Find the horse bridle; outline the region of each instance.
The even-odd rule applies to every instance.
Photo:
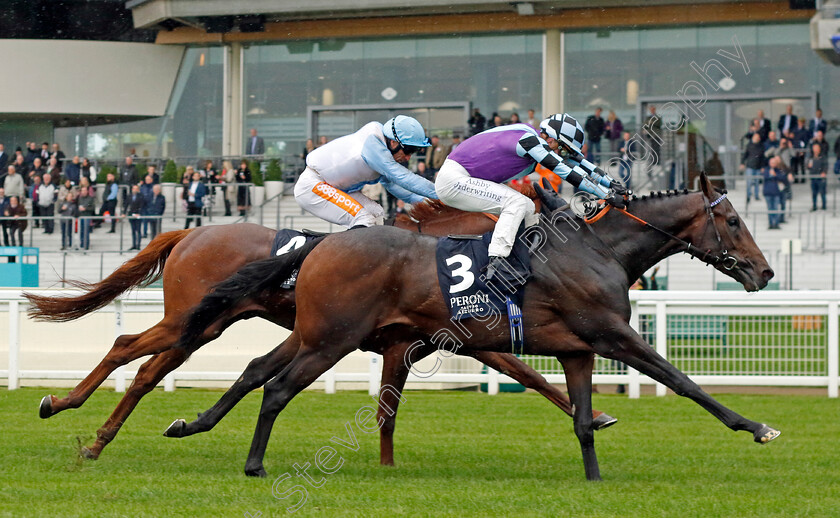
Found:
[[[714,253],[709,249],[702,251],[689,242],[674,235],[630,213],[625,209],[616,209],[621,213],[634,220],[662,234],[670,239],[683,245],[685,249],[680,251],[688,254],[711,266],[721,265],[725,270],[730,271],[738,267],[738,258],[728,254],[728,250],[724,249],[718,254]],[[725,191],[720,197],[710,203],[705,193],[703,195],[705,210],[708,216],[708,220],[706,227],[711,224],[718,242],[722,246],[722,239],[718,230],[714,222],[713,207],[720,203],[728,197]],[[608,206],[607,210],[612,207]]]

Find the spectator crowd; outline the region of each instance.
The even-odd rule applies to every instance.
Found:
[[[43,143],[40,147],[29,141],[23,149],[17,148],[13,154],[7,153],[4,144],[0,143],[0,222],[3,246],[24,246],[24,230],[37,230],[46,234],[61,233],[61,250],[90,248],[90,234],[99,228],[108,233],[115,233],[119,218],[126,218],[131,229],[132,243],[130,250],[140,250],[143,239],[152,239],[160,232],[162,217],[166,209],[166,200],[162,193],[161,178],[154,163],[147,165],[144,171],[139,170],[134,155],[128,155],[114,173],[109,172],[102,177],[88,158],[76,156],[68,159],[57,144]],[[247,161],[243,160],[238,170],[226,161],[218,172],[211,161],[206,162],[203,170],[188,166],[183,179],[183,210],[187,214],[186,229],[194,221],[196,226],[201,226],[201,218],[209,194],[220,194],[225,203],[225,215],[232,216],[231,199],[235,198],[241,215],[251,207],[247,187],[234,187],[234,183],[248,183],[252,180]],[[79,237],[74,248],[74,235]]]
[[[774,127],[761,109],[752,121],[743,139],[746,143],[741,160],[740,168],[745,174],[747,185],[747,201],[760,200],[762,195],[767,206],[770,229],[780,229],[780,224],[785,223],[784,213],[787,205],[792,199],[792,184],[809,182],[811,193],[811,211],[826,210],[826,195],[828,175],[828,161],[829,145],[825,138],[828,126],[821,109],[816,109],[813,117],[809,119],[793,114],[793,105],[787,105],[785,112]],[[840,136],[833,145],[833,151],[838,159],[834,167],[834,173],[840,176]]]

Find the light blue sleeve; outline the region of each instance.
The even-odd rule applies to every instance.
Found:
[[[400,187],[425,198],[439,199],[431,182],[420,176],[413,173],[396,162],[384,143],[371,134],[365,142],[362,149],[362,157],[368,166],[380,174],[387,180]]]
[[[388,180],[383,178],[381,184],[393,195],[407,203],[414,204],[421,202],[426,198],[413,193]]]

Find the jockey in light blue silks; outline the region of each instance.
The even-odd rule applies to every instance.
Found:
[[[381,182],[390,193],[408,203],[416,203],[426,198],[438,199],[431,182],[409,170],[401,164],[420,148],[431,146],[421,124],[412,117],[398,115],[384,123],[370,122],[354,133],[339,138],[325,144],[309,153],[306,158],[306,167],[295,184],[294,195],[297,202],[305,210],[327,221],[348,227],[361,226],[371,226],[382,222],[385,212],[380,205],[361,193],[362,186]]]
[[[584,143],[584,131],[578,122],[567,114],[556,114],[542,121],[539,131],[526,124],[513,124],[494,128],[478,134],[464,141],[449,155],[438,173],[435,182],[437,194],[443,203],[462,210],[495,214],[499,216],[488,251],[490,258],[486,276],[490,280],[501,267],[502,260],[510,254],[520,224],[524,221],[526,228],[538,222],[534,203],[524,195],[503,184],[512,179],[520,178],[532,172],[538,163],[550,170],[574,186],[620,208],[624,208],[623,187],[606,173],[585,159],[581,149]]]

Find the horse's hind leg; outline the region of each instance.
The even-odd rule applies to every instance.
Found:
[[[327,348],[321,345],[321,340],[311,341],[319,348],[309,348],[303,342],[296,357],[277,377],[266,384],[260,413],[245,468],[246,476],[267,476],[262,463],[272,428],[277,416],[293,397],[313,382],[342,358],[357,347],[360,341],[345,340],[342,345],[331,345]],[[296,329],[286,341],[300,341],[297,329]]]
[[[387,349],[384,354],[383,368],[378,406],[377,422],[381,422],[380,433],[380,465],[394,465],[394,454],[393,437],[395,429],[396,417],[399,404],[403,399],[402,394],[409,371],[409,366],[437,350],[434,344],[427,345],[424,340],[424,346],[409,349],[409,344],[407,343]],[[407,352],[410,357],[405,357]]]
[[[196,420],[186,423],[183,419],[179,419],[172,423],[163,434],[168,437],[182,437],[211,430],[235,405],[251,391],[263,385],[284,369],[297,353],[299,342],[285,341],[269,353],[251,361],[241,376],[210,409],[200,414]]]
[[[474,352],[465,352],[490,367],[515,379],[524,386],[540,393],[568,415],[573,417],[572,405],[568,397],[560,390],[547,382],[545,378],[524,362],[512,354],[508,354],[484,351],[476,351]],[[594,426],[596,430],[604,429],[616,423],[617,419],[610,416],[601,411],[593,410],[592,414]]]
[[[143,356],[155,354],[167,349],[173,345],[177,337],[177,333],[172,333],[172,328],[165,320],[140,334],[118,336],[110,350],[93,371],[65,397],[59,399],[52,395],[45,396],[42,400],[39,410],[40,418],[47,418],[57,413],[67,409],[80,407],[90,396],[107,378],[115,369]]]
[[[135,378],[126,393],[122,398],[113,412],[106,422],[97,432],[97,438],[93,446],[89,448],[83,448],[82,454],[86,457],[92,459],[98,458],[103,448],[112,441],[125,421],[144,395],[151,391],[167,374],[185,362],[187,358],[185,351],[178,349],[170,349],[155,355],[141,366]]]
[[[587,480],[593,481],[600,480],[600,473],[594,445],[594,431],[592,415],[591,397],[592,389],[591,378],[594,361],[594,354],[589,353],[576,356],[559,358],[563,365],[569,392],[573,405],[574,413],[573,417],[575,434],[578,438],[581,448],[586,476]]]

